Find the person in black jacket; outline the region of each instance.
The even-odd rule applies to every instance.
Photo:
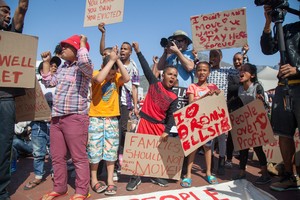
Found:
[[[6,188],[10,182],[11,175],[10,172],[10,165],[12,145],[13,138],[14,134],[15,116],[15,97],[25,95],[25,90],[22,88],[0,87],[0,200],[9,200],[10,198]],[[27,12],[29,0],[19,0],[19,3],[16,9],[12,21],[10,16],[11,12],[10,8],[4,0],[0,0],[0,32],[1,30],[19,33],[22,33],[24,22],[26,12]]]
[[[270,185],[271,189],[279,191],[294,190],[300,190],[300,183],[299,178],[297,175],[295,164],[295,147],[294,136],[296,128],[299,128],[300,120],[300,45],[300,22],[298,21],[283,26],[284,41],[286,50],[284,55],[286,62],[281,64],[277,77],[278,77],[278,85],[276,88],[275,94],[272,105],[271,123],[275,134],[279,135],[279,144],[285,168],[285,174],[282,180],[281,180]],[[266,21],[260,42],[262,51],[265,55],[271,55],[279,52],[277,32],[273,37],[271,30],[271,17],[268,13],[273,9],[269,6],[265,4],[264,10]],[[284,79],[288,79],[288,85],[290,98],[291,111],[287,110],[286,107],[288,98],[286,96]]]

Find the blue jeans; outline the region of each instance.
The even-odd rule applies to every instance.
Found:
[[[19,136],[15,135],[13,141],[13,147],[15,151],[16,149],[17,157],[18,159],[20,153],[21,154],[27,154],[25,155],[31,154],[33,153],[33,149],[32,142],[30,140],[28,141]]]
[[[43,176],[45,172],[44,169],[45,158],[48,152],[49,147],[50,143],[50,134],[49,136],[50,130],[50,124],[42,121],[35,121],[31,123],[32,130],[31,131],[31,139],[33,147],[33,152],[34,162],[33,167],[34,165],[34,173],[36,178],[41,179],[42,179]]]

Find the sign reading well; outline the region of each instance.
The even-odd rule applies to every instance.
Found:
[[[273,135],[273,131],[265,109],[261,100],[256,99],[248,104],[231,113],[230,114],[230,119],[232,124],[232,128],[231,133],[235,151],[239,150],[246,149],[251,147],[262,146],[276,141]]]
[[[98,26],[99,23],[104,22],[105,24],[109,24],[121,22],[123,21],[124,7],[124,0],[86,0],[86,7],[84,21],[84,27],[93,26]]]
[[[231,125],[229,115],[225,98],[223,93],[218,95],[208,96],[202,99],[196,101],[177,111],[173,114],[181,143],[185,156],[189,155],[192,152],[209,141],[222,134],[230,130],[231,130]]]
[[[127,132],[126,134],[122,165],[121,172],[123,174],[144,176],[151,177],[155,177],[171,179],[179,180],[180,178],[183,162],[184,157],[180,142],[178,138],[169,137],[167,142],[159,142],[159,136],[146,134],[134,133]]]
[[[22,34],[5,31],[0,31],[0,87],[7,87],[30,88],[35,88],[35,69],[37,53],[38,38],[36,37]]]
[[[16,103],[16,120],[17,122],[26,121],[32,121],[49,120],[51,115],[51,111],[46,100],[39,83],[36,78],[35,84],[35,88],[25,89],[27,95],[16,97],[15,101]]]
[[[192,30],[192,37],[194,49],[197,51],[226,48],[241,47],[247,43],[246,15],[246,8],[241,8],[239,9],[231,10],[209,14],[203,14],[198,16],[194,16],[190,17],[190,19]]]

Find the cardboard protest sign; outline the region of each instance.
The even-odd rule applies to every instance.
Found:
[[[127,132],[126,134],[122,165],[121,170],[121,174],[136,175],[150,177],[155,177],[171,179],[179,180],[181,173],[184,157],[180,142],[178,138],[169,137],[167,142],[160,142],[159,140],[160,136],[144,134]]]
[[[193,46],[196,51],[227,48],[240,47],[244,46],[247,42],[247,37],[246,14],[246,7],[237,9],[220,12],[209,14],[204,14],[196,16],[191,16],[190,19],[192,30],[192,34]]]
[[[187,88],[182,87],[178,87],[174,86],[172,89],[173,92],[177,95],[178,99],[177,109],[180,109],[186,106],[187,104],[188,106],[188,96],[186,94]]]
[[[93,26],[98,26],[99,23],[104,22],[105,24],[109,24],[121,22],[123,21],[124,9],[124,0],[86,0],[86,7],[84,21],[84,27]]]
[[[12,32],[4,31],[0,31],[0,87],[6,87],[29,88],[35,88],[35,67],[36,63],[37,51],[38,37],[32,36]]]
[[[272,128],[265,109],[262,101],[257,99],[231,113],[230,114],[230,119],[232,124],[232,128],[231,133],[235,151],[245,149],[252,147],[260,146],[271,143],[275,141]]]
[[[35,79],[35,88],[25,89],[26,93],[26,95],[18,97],[15,98],[16,106],[16,120],[17,122],[26,121],[34,121],[45,120],[49,120],[51,115],[51,111],[44,95],[42,91],[39,83],[37,79]]]
[[[178,132],[178,133],[185,156],[189,155],[192,152],[209,141],[222,134],[230,130],[231,130],[231,125],[225,97],[223,93],[218,95],[208,96],[202,99],[200,99],[175,112],[174,113],[175,122]]]
[[[264,151],[268,162],[276,163],[280,163],[283,162],[282,156],[280,151],[279,142],[279,137],[275,135],[275,141],[271,143],[264,145],[263,148]],[[296,152],[295,158],[296,160],[296,165],[299,166],[300,166],[300,140],[299,133],[298,128],[294,136],[294,137]],[[258,160],[256,154],[253,154],[253,160]]]

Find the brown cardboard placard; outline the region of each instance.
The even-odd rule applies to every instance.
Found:
[[[124,0],[105,1],[101,0],[86,0],[86,6],[84,20],[84,27],[93,26],[98,26],[99,23],[104,22],[105,24],[109,24],[121,22],[123,21],[124,9]]]
[[[218,95],[208,96],[202,99],[196,101],[175,112],[174,113],[175,122],[185,156],[189,155],[189,154],[197,149],[204,144],[218,136],[231,130],[231,125],[227,106],[225,98],[223,91],[222,93]]]
[[[230,114],[230,118],[232,125],[232,129],[231,131],[234,148],[236,151],[252,147],[261,146],[274,142],[275,140],[272,128],[268,117],[262,101],[258,99],[255,100],[231,113]]]
[[[15,98],[16,106],[16,120],[17,122],[26,121],[34,121],[45,120],[49,120],[51,116],[51,111],[38,81],[36,77],[35,80],[35,88],[33,88],[25,89],[26,93],[24,96],[20,96]]]
[[[169,137],[167,142],[160,142],[159,140],[160,136],[137,133],[126,132],[126,135],[123,156],[121,171],[122,174],[135,175],[150,177],[155,177],[171,179],[179,180],[181,173],[184,157],[180,142],[178,138]]]
[[[229,10],[221,12],[214,13],[208,14],[203,14],[195,16],[191,16],[190,19],[192,31],[192,36],[193,46],[196,51],[200,51],[214,49],[241,47],[247,44],[247,36],[246,13],[246,8],[238,8],[240,9]]]
[[[12,32],[4,31],[0,31],[0,87],[5,87],[28,88],[35,88],[35,69],[36,63],[37,51],[38,37],[32,36]]]

